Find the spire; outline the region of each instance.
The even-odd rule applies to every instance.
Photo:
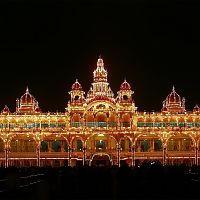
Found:
[[[173,84],[172,91],[173,92],[175,92],[175,88]]]
[[[26,93],[29,93],[29,89],[27,85],[26,89]]]

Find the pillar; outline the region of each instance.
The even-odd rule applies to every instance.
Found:
[[[117,164],[119,168],[120,166],[120,144],[118,144],[117,147]]]
[[[71,145],[69,143],[68,148],[68,166],[71,166]]]
[[[37,166],[40,167],[40,141],[39,144],[38,144],[36,149],[37,159]]]
[[[131,164],[133,168],[135,165],[135,145],[133,144],[131,148],[132,154],[132,164]]]
[[[196,143],[195,148],[195,165],[199,166],[198,165],[198,143]]]
[[[163,144],[163,166],[166,165],[166,158],[167,148],[166,150],[167,145],[165,144]]]
[[[6,146],[4,152],[5,150],[5,168],[9,167],[8,166],[8,148]]]
[[[86,156],[86,145],[84,141],[83,143],[83,166],[85,166]]]

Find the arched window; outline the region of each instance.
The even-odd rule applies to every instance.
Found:
[[[46,141],[42,141],[41,144],[40,151],[43,152],[48,152],[48,142]]]
[[[150,146],[149,141],[145,140],[141,142],[141,151],[144,152],[148,152],[150,148]]]
[[[56,141],[58,140],[54,141],[53,140],[52,147],[53,151],[56,152],[60,152],[61,150],[61,146],[60,141]]]

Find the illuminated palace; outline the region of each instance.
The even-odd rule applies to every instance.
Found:
[[[129,83],[125,80],[120,86],[116,96],[111,89],[107,80],[107,71],[104,67],[103,58],[97,59],[97,66],[93,73],[93,81],[87,94],[83,91],[80,83],[76,80],[72,86],[69,93],[70,99],[66,108],[65,112],[43,113],[35,97],[31,95],[28,88],[24,94],[20,98],[16,100],[16,111],[12,114],[6,105],[0,115],[0,165],[5,167],[12,166],[57,166],[96,165],[121,165],[126,163],[130,166],[138,165],[146,161],[153,161],[158,160],[163,164],[178,165],[184,163],[190,166],[194,164],[198,165],[199,159],[200,128],[200,108],[196,105],[192,111],[186,111],[184,98],[180,97],[173,87],[164,101],[160,112],[138,112],[132,96],[134,92]]]

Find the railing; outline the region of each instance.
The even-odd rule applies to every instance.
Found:
[[[177,122],[179,123],[173,122],[138,122],[137,125],[137,127],[188,127],[186,128],[195,127],[200,127],[200,123],[186,122]]]

